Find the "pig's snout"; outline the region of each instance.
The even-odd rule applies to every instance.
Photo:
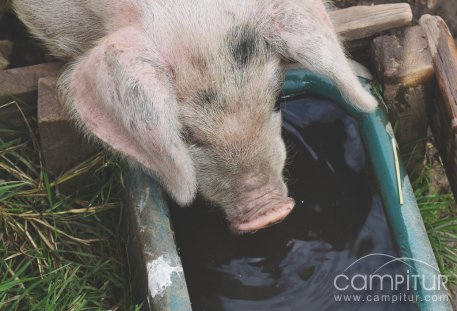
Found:
[[[293,199],[288,197],[284,197],[280,200],[276,199],[272,199],[265,195],[254,202],[255,204],[246,214],[239,218],[231,221],[230,228],[232,232],[240,234],[252,232],[264,228],[281,221],[291,212],[294,207],[295,203]]]

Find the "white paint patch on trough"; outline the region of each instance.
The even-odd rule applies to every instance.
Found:
[[[177,273],[181,278],[181,273],[183,273],[183,269],[181,265],[174,265],[172,261],[166,256],[162,255],[154,260],[147,263],[148,285],[150,294],[154,299],[157,295],[162,297],[167,288],[171,286],[172,282],[171,278],[173,273]]]
[[[147,203],[147,202],[150,197],[150,188],[148,187],[144,187],[143,192],[139,199],[138,199],[139,201],[135,208],[139,211],[136,213],[137,219],[138,221],[141,214],[142,214],[146,206],[150,206]],[[137,223],[141,223],[140,221]]]

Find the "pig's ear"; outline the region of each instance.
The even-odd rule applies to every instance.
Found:
[[[170,194],[182,205],[188,204],[193,200],[196,190],[196,180],[194,166],[187,148],[180,136],[180,124],[178,120],[177,101],[165,66],[153,49],[151,42],[133,29],[122,29],[104,39],[93,49],[71,66],[61,78],[59,82],[60,92],[68,109],[73,113],[74,118],[81,127],[95,136],[113,149],[138,163],[158,177]]]
[[[370,112],[376,108],[377,102],[372,95],[363,88],[353,71],[336,36],[334,28],[322,0],[306,1],[282,0],[271,1],[272,5],[269,11],[269,16],[264,23],[264,29],[267,39],[278,52],[288,59],[298,62],[307,69],[325,75],[334,81],[344,97],[361,111]]]

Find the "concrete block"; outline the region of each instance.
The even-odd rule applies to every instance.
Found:
[[[72,168],[95,154],[98,148],[92,144],[89,144],[87,140],[74,128],[70,119],[59,102],[56,91],[56,87],[57,77],[45,77],[38,80],[38,125],[43,156],[48,171],[55,177]]]
[[[57,77],[60,73],[62,69],[62,64],[58,63],[48,63],[5,70],[0,70],[0,128],[26,129],[22,116],[18,110],[16,105],[8,104],[13,102],[17,103],[27,118],[31,117],[36,115],[36,109],[38,86],[38,78],[46,76],[52,76]]]

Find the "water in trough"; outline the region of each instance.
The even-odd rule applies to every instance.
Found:
[[[283,99],[280,103],[283,116],[283,137],[288,147],[288,159],[285,171],[290,196],[297,202],[294,210],[283,222],[252,234],[238,236],[231,233],[218,210],[201,200],[189,208],[171,208],[179,251],[182,259],[193,310],[275,311],[338,310],[418,310],[415,303],[402,301],[411,298],[404,285],[396,287],[392,279],[397,275],[407,277],[407,266],[396,261],[381,267],[398,254],[383,210],[383,204],[372,175],[356,121],[331,102],[318,98],[308,98]],[[384,278],[374,278],[369,282],[371,275],[378,275]],[[361,301],[342,302],[359,297]],[[383,302],[374,302],[378,299],[391,300]]]

